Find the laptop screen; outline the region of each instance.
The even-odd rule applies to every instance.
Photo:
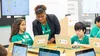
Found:
[[[39,56],[60,56],[60,52],[56,50],[53,50],[40,48],[39,51]]]
[[[20,45],[16,44],[18,45],[14,44],[13,49],[12,56],[27,56],[27,47],[22,44],[18,44]]]
[[[84,50],[76,52],[76,56],[96,56],[94,50],[95,49],[86,49],[88,50]]]

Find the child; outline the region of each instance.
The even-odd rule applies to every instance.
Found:
[[[76,31],[76,35],[71,38],[71,44],[89,44],[89,38],[86,34],[85,36],[86,30],[86,26],[81,22],[77,22],[74,27],[75,33]]]
[[[100,38],[100,16],[98,16],[97,18],[96,16],[95,23],[95,24],[92,28],[90,32],[90,37],[96,38]]]
[[[0,43],[0,56],[7,56],[7,51]]]
[[[12,25],[11,33],[10,42],[13,42],[22,41],[22,44],[26,44],[30,46],[31,45],[33,44],[33,41],[30,35],[28,34],[30,33],[25,32],[26,30],[26,23],[24,19],[19,18],[17,19],[16,19]]]

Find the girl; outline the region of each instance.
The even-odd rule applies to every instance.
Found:
[[[16,19],[12,25],[11,33],[10,42],[13,42],[22,41],[22,44],[26,44],[30,46],[31,45],[33,44],[33,41],[30,35],[28,34],[30,33],[25,32],[26,30],[26,23],[24,19],[18,18],[20,19]]]

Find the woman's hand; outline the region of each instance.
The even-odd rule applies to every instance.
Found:
[[[48,42],[48,44],[53,43],[55,39],[56,38],[51,38]]]

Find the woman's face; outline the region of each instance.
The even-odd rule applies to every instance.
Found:
[[[26,22],[24,21],[22,21],[20,25],[19,31],[20,30],[21,32],[25,32],[26,30]]]
[[[82,30],[75,30],[77,36],[80,37],[84,36],[84,31]]]
[[[41,23],[45,23],[46,21],[46,13],[41,13],[43,14],[36,15],[37,20]]]

